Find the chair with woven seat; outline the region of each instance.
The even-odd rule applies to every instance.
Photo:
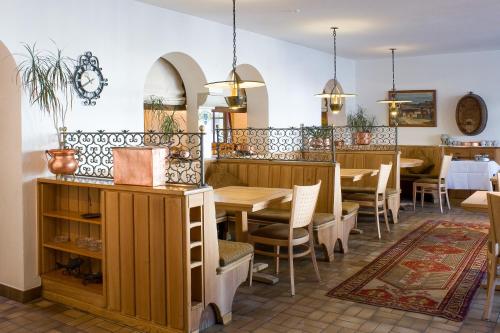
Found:
[[[387,208],[391,213],[393,222],[398,224],[398,217],[399,211],[401,190],[399,190],[396,188],[391,188],[387,187],[386,190],[386,194]],[[343,193],[374,193],[376,189],[375,187],[360,187],[349,186],[341,188]]]
[[[272,252],[255,248],[255,253],[273,257],[275,257],[278,264],[280,258],[286,258],[289,260],[290,272],[291,296],[295,295],[294,272],[293,259],[305,256],[310,254],[318,281],[320,280],[320,276],[315,256],[314,247],[312,224],[313,217],[321,185],[321,180],[318,184],[310,186],[294,186],[290,220],[289,224],[279,223],[272,224],[258,229],[249,235],[249,242],[254,245],[259,244],[271,246],[275,249]],[[288,254],[281,254],[279,248],[283,246],[288,248]],[[294,253],[294,248],[299,246],[304,247],[303,251]]]
[[[383,214],[387,230],[390,231],[387,214],[386,189],[392,167],[392,164],[381,164],[378,175],[377,185],[373,193],[362,192],[356,193],[347,193],[344,198],[345,201],[358,203],[360,207],[368,207],[373,208],[376,219],[377,230],[379,240],[381,237],[379,219],[380,214]]]
[[[496,193],[487,193],[488,206],[490,223],[489,233],[488,250],[487,288],[487,296],[483,313],[483,319],[488,320],[490,319],[493,303],[494,295],[496,290],[497,280],[499,276],[498,271],[498,267],[500,264],[500,194]]]
[[[451,209],[446,181],[452,158],[452,155],[444,155],[442,160],[439,177],[437,178],[424,178],[417,180],[413,183],[413,204],[414,212],[416,209],[416,203],[417,193],[421,194],[420,195],[422,209],[424,205],[424,198],[426,193],[431,193],[433,196],[437,194],[441,213],[443,213],[442,197],[445,196],[447,204],[449,211]]]

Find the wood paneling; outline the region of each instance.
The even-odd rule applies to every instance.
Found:
[[[300,162],[291,162],[247,160],[218,160],[218,168],[225,170],[241,180],[243,183],[253,187],[270,187],[291,188],[295,185],[308,185],[315,184],[321,179],[322,184],[318,201],[317,208],[317,212],[331,212],[333,208],[333,202],[331,197],[333,180],[332,164],[328,163]],[[282,207],[289,207],[290,203],[279,205]]]

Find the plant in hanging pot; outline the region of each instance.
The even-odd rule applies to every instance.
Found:
[[[57,175],[72,175],[78,169],[78,162],[74,155],[77,153],[74,149],[65,149],[65,145],[63,136],[66,129],[66,118],[67,114],[72,108],[74,93],[72,85],[72,72],[71,68],[74,61],[68,57],[62,55],[62,50],[58,49],[54,52],[41,50],[36,47],[36,45],[23,44],[26,54],[21,55],[24,59],[17,67],[18,75],[20,78],[22,86],[27,94],[31,105],[36,105],[42,113],[49,115],[52,119],[54,127],[58,137],[59,149],[51,149],[46,151],[46,154],[50,156],[48,163],[48,167],[51,172]]]
[[[371,143],[372,135],[373,130],[376,125],[376,121],[375,116],[368,116],[365,109],[359,106],[355,113],[351,113],[347,115],[347,124],[351,129],[353,133],[353,140],[354,144],[359,145],[368,145]]]

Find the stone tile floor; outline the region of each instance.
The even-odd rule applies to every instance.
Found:
[[[239,288],[234,302],[233,321],[227,326],[217,325],[210,327],[206,332],[372,332],[380,333],[385,332],[409,333],[414,332],[500,332],[499,318],[500,308],[500,295],[496,299],[491,322],[482,321],[481,317],[485,296],[485,290],[480,288],[476,294],[466,320],[462,323],[431,316],[365,305],[326,297],[325,293],[369,263],[387,248],[409,232],[428,220],[443,219],[451,221],[487,223],[487,215],[469,213],[455,207],[451,212],[441,215],[436,208],[417,209],[417,213],[409,212],[402,212],[399,225],[391,225],[392,230],[390,234],[383,229],[381,241],[376,238],[375,224],[369,220],[360,223],[359,227],[365,231],[362,235],[351,235],[349,254],[337,254],[334,263],[319,262],[322,283],[316,282],[310,259],[304,258],[295,262],[296,276],[296,297],[289,297],[287,261],[282,260],[281,264],[280,281],[277,285],[271,286],[256,282],[251,288],[244,286]],[[42,300],[23,305],[0,297],[0,332],[135,332],[132,328],[57,304]],[[258,257],[258,262],[271,262],[266,258]],[[274,268],[271,264],[269,269],[272,273]]]

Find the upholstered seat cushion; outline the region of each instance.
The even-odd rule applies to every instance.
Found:
[[[247,243],[237,242],[222,240],[218,240],[219,250],[219,262],[220,266],[226,266],[248,255],[249,254],[253,253],[254,250],[252,245]]]
[[[437,178],[423,178],[415,181],[415,183],[432,184],[437,184],[439,183],[439,179]]]
[[[373,193],[351,193],[353,194],[348,194],[344,196],[345,201],[346,200],[361,201],[375,201],[375,194]]]
[[[288,224],[291,217],[291,211],[289,210],[273,208],[267,208],[262,210],[248,214],[248,218],[252,220],[268,221],[271,222],[286,223]],[[329,213],[315,213],[313,216],[313,226],[319,226],[331,222],[335,221],[334,215]]]
[[[289,210],[282,209],[276,208],[268,208],[254,212],[248,214],[248,218],[253,220],[268,221],[273,222],[288,223],[290,219],[291,214]]]
[[[359,210],[360,206],[360,205],[354,202],[342,202],[342,215],[346,215],[350,214]]]
[[[373,187],[342,187],[342,192],[347,193],[375,193],[376,189]],[[399,194],[398,190],[394,188],[387,188],[386,191],[386,196]]]
[[[281,240],[287,240],[289,237],[289,230],[290,226],[287,224],[276,223],[271,225],[265,226],[258,229],[252,233],[252,236],[267,238]],[[308,236],[307,230],[303,228],[294,228],[293,231],[293,239],[297,239]]]

